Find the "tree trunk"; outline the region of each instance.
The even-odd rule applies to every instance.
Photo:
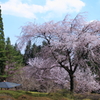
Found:
[[[74,75],[73,74],[69,74],[70,78],[70,91],[73,92],[74,92]]]

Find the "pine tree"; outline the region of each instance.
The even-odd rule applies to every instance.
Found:
[[[12,75],[13,75],[14,71],[18,69],[18,65],[21,64],[22,64],[23,60],[22,56],[20,52],[17,47],[17,44],[14,45],[16,46],[11,45],[11,42],[9,36],[6,41],[6,58],[7,56],[6,63],[6,67],[5,71],[6,73],[6,77],[8,77]]]
[[[18,65],[22,65],[23,63],[23,54],[22,56],[20,49],[19,51],[17,43],[15,43],[14,50],[15,51],[14,55],[14,59],[16,63],[16,67]]]
[[[27,62],[30,57],[31,59],[31,41],[28,41],[27,45],[26,46],[24,56],[23,61],[26,66],[27,64]]]
[[[37,53],[41,50],[41,46],[37,46],[35,43],[32,45],[31,52],[31,58],[35,58]]]
[[[42,47],[44,47],[45,46],[49,44],[45,41],[42,42]]]
[[[41,45],[37,46],[35,43],[32,45],[31,46],[31,41],[28,41],[27,45],[26,46],[24,55],[23,60],[24,64],[27,65],[27,62],[29,58],[35,58],[37,56],[37,52],[38,54],[41,50]]]
[[[13,58],[14,54],[14,48],[12,44],[11,46],[11,42],[9,36],[6,41],[6,69],[5,67],[6,71],[7,78],[10,71],[11,70],[13,69],[14,63],[14,56]]]
[[[5,53],[5,41],[4,34],[3,23],[1,15],[1,6],[0,8],[0,75],[3,75],[4,74],[5,66],[6,59],[4,58],[6,58]]]

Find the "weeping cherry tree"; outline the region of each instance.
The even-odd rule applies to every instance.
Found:
[[[20,46],[25,45],[26,42],[27,44],[27,41],[36,39],[37,38],[45,40],[47,43],[48,44],[44,47],[50,48],[48,50],[44,49],[44,54],[45,58],[52,57],[47,55],[47,53],[51,53],[54,60],[57,65],[57,67],[61,67],[62,68],[68,73],[70,80],[70,91],[74,92],[74,75],[77,69],[85,70],[86,69],[89,67],[93,73],[95,73],[99,70],[100,62],[100,21],[97,21],[87,22],[85,18],[83,13],[81,13],[76,16],[76,17],[71,19],[68,15],[66,16],[65,16],[64,20],[56,22],[52,21],[46,22],[40,25],[39,25],[35,23],[29,23],[29,24],[22,27],[21,36],[19,36],[19,42]]]

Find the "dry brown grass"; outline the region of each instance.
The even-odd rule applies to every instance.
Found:
[[[3,96],[0,96],[0,100],[16,100],[16,99],[10,96],[5,96],[7,95]]]
[[[26,95],[22,95],[24,96],[21,96],[17,99],[20,100],[54,100],[47,97],[33,97]],[[68,100],[70,99],[63,98],[59,99],[58,97],[58,100]]]
[[[18,100],[52,100],[52,99],[45,97],[34,97],[26,95],[23,95],[19,97]]]

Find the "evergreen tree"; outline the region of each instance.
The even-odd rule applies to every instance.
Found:
[[[41,46],[39,45],[38,47],[35,43],[32,45],[31,52],[31,58],[35,58],[37,56],[37,52],[38,54],[41,50]]]
[[[23,60],[25,65],[27,65],[27,62],[29,58],[35,58],[37,56],[37,52],[38,54],[41,50],[42,46],[41,45],[37,46],[35,43],[32,45],[31,46],[31,41],[28,41],[27,45],[26,46],[24,55]]]
[[[6,63],[6,67],[5,71],[6,73],[6,77],[10,77],[8,76],[13,75],[14,71],[17,70],[19,66],[17,65],[22,64],[23,60],[22,56],[20,52],[17,47],[17,44],[14,45],[16,46],[11,45],[11,44],[9,36],[6,41],[6,58],[7,56]]]
[[[24,64],[23,63],[23,54],[22,56],[20,49],[19,51],[18,46],[16,42],[14,48],[15,54],[14,52],[15,55],[14,56],[16,64],[16,66]]]
[[[7,67],[12,61],[10,60],[12,60],[13,52],[13,45],[12,47],[11,43],[9,36],[6,41],[6,49],[5,47],[6,53],[6,58],[7,56],[6,62]]]
[[[11,42],[9,36],[6,41],[6,69],[5,67],[7,78],[10,73],[12,69],[14,69],[15,62],[14,61],[14,51],[15,53],[13,45],[11,45]]]
[[[26,46],[24,56],[23,61],[26,66],[27,64],[27,62],[30,57],[31,59],[31,41],[28,41],[27,45]]]
[[[42,42],[42,47],[44,47],[45,46],[49,44],[45,41]]]
[[[3,23],[1,15],[1,6],[0,9],[0,75],[4,75],[5,65],[6,60],[5,51],[5,41],[4,34]]]

